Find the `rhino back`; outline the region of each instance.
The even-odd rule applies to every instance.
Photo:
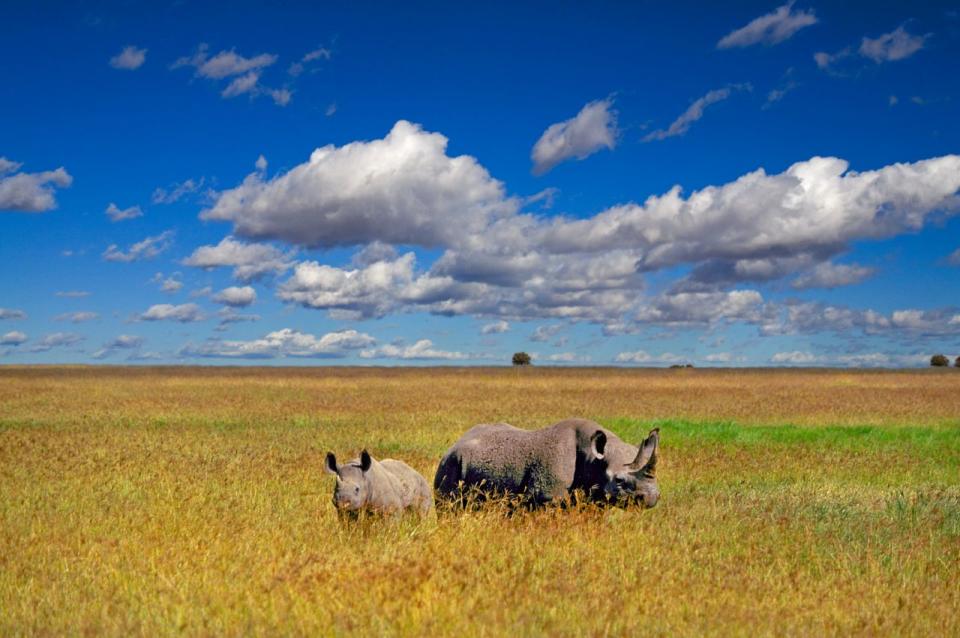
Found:
[[[426,479],[418,472],[404,462],[393,459],[385,459],[379,463],[394,478],[399,493],[399,497],[403,508],[417,509],[421,511],[429,510],[432,504],[432,495]]]
[[[450,486],[450,481],[444,480],[449,472],[459,474],[454,482],[461,481],[467,486],[484,485],[495,491],[517,494],[526,493],[536,499],[556,498],[566,492],[573,482],[576,456],[576,443],[574,434],[567,428],[547,428],[535,431],[526,431],[504,423],[478,425],[467,432],[451,447],[440,466],[435,486],[441,488]]]

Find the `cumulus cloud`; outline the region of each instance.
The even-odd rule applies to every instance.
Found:
[[[135,70],[144,64],[147,52],[146,48],[138,48],[131,45],[124,48],[121,52],[110,59],[109,63],[113,68],[121,70]]]
[[[110,221],[115,222],[141,217],[143,213],[142,209],[137,205],[129,207],[125,209],[120,209],[115,203],[111,202],[105,211],[105,213],[110,219]]]
[[[816,24],[818,20],[812,10],[805,11],[792,9],[794,2],[790,1],[769,13],[756,18],[743,27],[735,30],[723,37],[717,44],[718,49],[740,48],[762,43],[767,46],[778,44],[788,39],[801,29]]]
[[[151,306],[148,310],[137,317],[140,321],[157,321],[166,320],[184,323],[203,321],[206,317],[199,306],[194,303],[187,303],[178,305],[168,304],[156,304]]]
[[[0,320],[15,319],[27,319],[27,314],[23,311],[18,309],[14,309],[4,308],[0,307]]]
[[[255,302],[257,295],[253,287],[249,286],[237,287],[233,286],[224,289],[213,296],[213,300],[222,304],[233,307],[245,307],[250,305]]]
[[[78,312],[71,312],[58,315],[55,319],[57,321],[68,321],[72,323],[83,323],[99,319],[99,314],[94,312],[84,311]]]
[[[473,358],[469,354],[453,351],[446,351],[434,348],[432,341],[428,339],[422,339],[409,346],[400,346],[389,344],[373,349],[361,350],[360,357],[366,359],[382,359],[421,360],[461,360]]]
[[[900,60],[911,56],[923,48],[926,40],[931,34],[921,35],[912,35],[901,26],[895,30],[872,39],[864,37],[859,48],[859,52],[862,56],[870,59],[877,63]]]
[[[172,244],[174,231],[168,230],[156,236],[150,236],[134,244],[124,253],[116,244],[111,244],[104,252],[102,256],[106,261],[125,262],[152,259],[168,249]]]
[[[640,323],[650,323],[667,326],[704,326],[723,321],[757,323],[763,316],[763,296],[756,290],[734,290],[734,291],[665,293],[644,303],[635,316],[635,320]]]
[[[854,264],[836,264],[828,262],[824,262],[817,265],[809,271],[798,276],[791,284],[795,289],[820,288],[832,288],[856,284],[865,280],[875,273],[875,269]]]
[[[672,353],[667,352],[659,354],[652,354],[642,350],[632,351],[618,353],[613,360],[617,363],[638,364],[673,363],[683,361],[683,357]]]
[[[55,189],[69,187],[74,179],[61,167],[54,170],[35,173],[17,172],[22,164],[0,156],[0,211],[33,212],[45,212],[56,208]]]
[[[560,163],[571,158],[581,160],[604,148],[612,149],[616,146],[617,130],[617,114],[612,109],[612,99],[593,101],[584,106],[575,117],[549,126],[533,147],[531,154],[534,175],[542,175]]]
[[[795,366],[852,367],[912,367],[929,365],[929,354],[898,354],[878,352],[848,354],[838,355],[816,354],[806,351],[789,351],[775,353],[770,360],[773,364]]]
[[[483,335],[498,334],[507,332],[510,328],[510,324],[506,321],[500,319],[499,321],[488,323],[482,326],[480,332]]]
[[[66,347],[78,344],[86,338],[74,333],[57,332],[46,335],[28,349],[31,352],[45,352],[58,347]]]
[[[863,273],[815,268],[849,250],[851,243],[916,231],[957,212],[960,183],[960,156],[951,155],[856,173],[842,159],[815,157],[773,175],[759,168],[732,181],[684,194],[679,186],[640,202],[617,205],[588,218],[542,217],[521,211],[522,198],[510,197],[474,158],[446,156],[446,138],[402,121],[383,139],[318,149],[308,162],[269,179],[259,170],[234,189],[224,191],[202,217],[233,222],[235,233],[254,237],[277,238],[308,247],[362,246],[349,266],[332,266],[315,259],[299,262],[277,291],[281,300],[327,311],[336,319],[375,318],[394,311],[417,311],[505,320],[545,319],[594,322],[619,332],[644,322],[696,325],[735,320],[739,313],[758,325],[775,324],[758,292],[737,290],[741,282],[774,280],[819,271],[821,282]],[[723,293],[724,297],[646,298],[642,273],[690,265],[689,276],[669,293]],[[443,249],[431,266],[419,268],[414,252],[398,255],[394,244]],[[721,312],[679,308],[683,303],[715,305]],[[185,263],[209,266],[220,263],[200,261],[200,250]],[[221,244],[240,243],[230,237]]]
[[[213,205],[201,213],[203,219],[233,222],[236,235],[259,239],[279,239],[310,247],[331,247],[378,241],[436,247],[453,241],[457,236],[482,230],[496,217],[514,213],[517,202],[505,201],[503,186],[470,156],[447,157],[447,138],[439,134],[424,132],[419,126],[400,120],[383,140],[351,143],[339,148],[329,145],[314,151],[308,162],[268,181],[258,173],[250,174],[240,186],[221,192]]]
[[[555,353],[542,358],[541,360],[553,363],[569,364],[580,363],[589,363],[592,359],[589,355],[583,354],[579,354],[572,352],[563,352],[561,353]]]
[[[11,346],[18,346],[28,341],[28,337],[23,331],[11,331],[0,336],[0,345]]]
[[[198,192],[205,185],[205,178],[202,177],[198,180],[188,179],[178,184],[174,184],[168,188],[157,187],[154,191],[151,198],[152,203],[157,204],[172,204],[187,196]]]
[[[653,131],[644,137],[643,141],[647,142],[657,140],[663,140],[670,137],[684,135],[689,129],[692,124],[702,118],[705,110],[709,105],[728,99],[734,90],[749,89],[749,84],[739,84],[710,91],[702,97],[696,100],[666,129],[661,129]]]
[[[181,355],[191,357],[237,358],[272,358],[295,357],[318,358],[341,358],[353,351],[372,345],[375,341],[370,335],[353,330],[349,330],[327,333],[320,337],[288,328],[266,334],[263,338],[249,341],[229,340],[210,340],[199,346],[189,345],[180,350]]]
[[[228,236],[214,246],[200,246],[187,258],[181,262],[183,265],[207,269],[226,266],[234,268],[233,276],[240,280],[247,281],[269,274],[281,274],[291,268],[293,264],[292,254],[283,252],[276,248],[267,244],[245,243]]]
[[[960,208],[960,155],[949,155],[913,163],[893,164],[874,171],[852,172],[846,160],[819,156],[793,165],[781,174],[768,175],[762,168],[721,186],[709,186],[683,199],[679,186],[660,196],[652,196],[642,204],[629,204],[609,209],[587,220],[555,221],[543,241],[559,250],[611,249],[631,247],[640,250],[639,268],[647,271],[673,265],[718,260],[735,263],[752,259],[778,260],[811,254],[821,259],[841,252],[854,240],[883,238],[919,230],[934,214],[955,214]]]

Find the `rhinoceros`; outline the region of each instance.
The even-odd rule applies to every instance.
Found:
[[[591,501],[623,505],[635,503],[648,507],[656,506],[660,495],[656,477],[659,437],[659,428],[653,429],[639,447],[628,444],[595,422],[584,419],[568,419],[536,431],[522,430],[505,423],[477,425],[464,434],[444,455],[436,472],[434,486],[439,504],[462,504],[464,494],[473,490],[481,495],[500,494],[519,497],[526,505],[534,507],[567,499],[581,493]]]
[[[338,466],[334,453],[328,452],[325,462],[325,470],[337,477],[332,500],[340,515],[356,515],[362,512],[385,514],[397,514],[408,511],[426,515],[432,506],[432,494],[426,479],[404,462],[392,459],[376,460],[364,449],[358,459]]]

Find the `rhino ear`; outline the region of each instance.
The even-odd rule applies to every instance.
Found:
[[[368,471],[372,464],[372,459],[370,455],[366,449],[363,449],[360,456],[361,470],[364,472]]]
[[[604,458],[604,452],[607,441],[607,438],[605,434],[602,430],[597,430],[591,437],[591,452],[594,458],[599,460]]]
[[[637,455],[633,462],[628,465],[629,470],[634,473],[638,473],[648,478],[654,478],[655,476],[658,452],[659,436],[659,428],[656,428],[650,432],[648,436],[641,445]]]
[[[339,476],[339,472],[335,455],[331,452],[328,452],[325,459],[325,463],[324,467],[326,472]]]

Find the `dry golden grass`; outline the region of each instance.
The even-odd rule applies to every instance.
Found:
[[[41,368],[0,368],[0,635],[43,634],[299,634],[472,635],[775,634],[960,635],[960,371],[901,372],[498,369],[403,369]],[[366,445],[375,456],[405,459],[429,478],[447,445],[475,422],[504,420],[528,428],[575,415],[596,419],[634,441],[655,422],[662,428],[661,504],[652,511],[553,510],[507,517],[491,509],[450,518],[339,526],[330,503],[332,480],[321,472],[323,455],[330,448],[346,458]]]

